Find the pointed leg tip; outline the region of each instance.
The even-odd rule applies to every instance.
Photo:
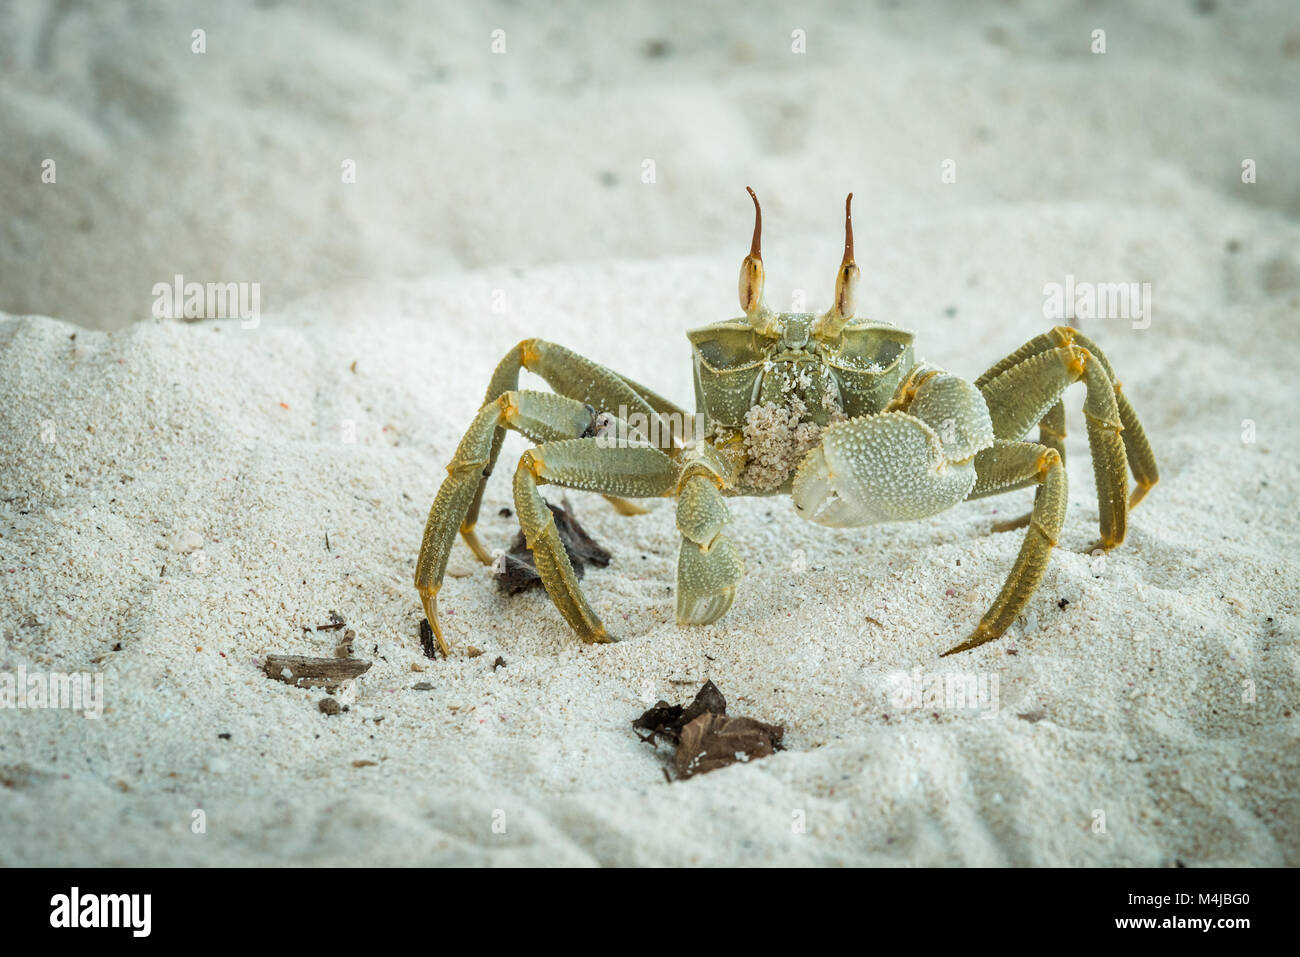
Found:
[[[479,561],[486,565],[492,565],[494,558],[481,542],[476,533],[474,525],[462,527],[460,531],[463,539]]]
[[[444,657],[450,657],[450,647],[444,637],[437,618],[437,588],[418,588],[426,619],[433,633],[439,648]]]
[[[1150,491],[1157,483],[1158,479],[1146,484],[1138,484],[1131,493],[1127,508],[1131,511],[1145,498]]]
[[[615,639],[610,636],[602,625],[600,628],[582,636],[584,642],[591,644],[601,644],[614,643]]]
[[[940,654],[939,657],[943,658],[970,650],[1002,637],[1002,631],[995,631],[981,623],[965,641]]]
[[[1085,548],[1082,553],[1090,555],[1094,554],[1098,551],[1107,553],[1123,543],[1123,539],[1112,541],[1108,541],[1103,539],[1094,542]]]

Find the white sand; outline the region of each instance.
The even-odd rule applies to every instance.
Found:
[[[1057,16],[1046,4],[934,32],[938,18],[887,10],[853,30],[809,18],[817,59],[791,57],[785,20],[760,13],[725,26],[646,12],[601,20],[605,39],[497,11],[420,36],[402,24],[308,23],[313,44],[282,33],[293,12],[277,7],[259,49],[249,34],[193,81],[160,50],[169,29],[187,39],[193,16],[159,11],[135,25],[70,14],[38,70],[39,9],[18,3],[5,36],[20,70],[0,80],[0,113],[23,134],[0,154],[6,208],[0,290],[13,317],[0,318],[0,670],[103,670],[107,711],[98,721],[59,711],[0,711],[0,863],[1298,864],[1300,859],[1300,660],[1295,522],[1300,471],[1294,388],[1300,287],[1294,51],[1277,6],[1138,24],[1092,6]],[[970,378],[1044,328],[1042,285],[1065,278],[1155,284],[1150,328],[1111,318],[1082,324],[1107,350],[1152,438],[1164,479],[1132,517],[1128,542],[1101,562],[1084,553],[1098,521],[1077,390],[1070,394],[1070,517],[1047,577],[1025,616],[1002,641],[942,662],[936,656],[966,635],[1002,584],[1021,536],[988,534],[992,521],[1024,511],[1030,492],[980,501],[916,524],[834,532],[798,520],[787,499],[737,501],[730,531],[751,571],[730,614],[713,627],[677,629],[672,616],[676,536],[671,502],[623,519],[593,495],[569,493],[581,521],[616,557],[583,583],[618,644],[582,647],[541,592],[507,599],[459,543],[440,602],[455,657],[431,663],[420,652],[412,569],[428,504],[500,354],[525,335],[561,341],[682,401],[692,395],[683,329],[735,314],[735,274],[748,241],[747,181],[765,198],[771,300],[807,288],[810,309],[827,306],[838,255],[841,193],[855,189],[864,312],[916,330],[922,355]],[[636,741],[629,722],[654,699],[685,700],[710,677],[738,712],[786,725],[786,753],[668,786],[664,754]],[[374,667],[342,697],[350,712],[326,718],[314,694],[265,679],[258,667],[266,653],[330,655],[338,634],[301,631],[342,613]],[[265,284],[261,326],[148,320],[151,285],[174,275]],[[914,669],[998,680],[997,712],[895,706],[891,679]],[[526,446],[513,436],[489,488],[480,532],[491,548],[509,543],[509,467]],[[475,45],[500,15],[512,36],[546,36],[545,56],[513,47],[495,80]],[[337,183],[338,156],[356,154],[385,169],[353,194]],[[57,194],[28,185],[42,155],[84,159],[60,163]],[[245,122],[240,118],[271,75],[290,85]],[[1085,53],[1095,19],[1114,22],[1105,58]],[[446,59],[456,68],[442,86],[418,75]],[[639,43],[663,36],[671,56],[643,59]],[[958,158],[958,185],[938,184],[939,161]],[[1260,183],[1240,184],[1241,157],[1259,160]],[[638,182],[642,157],[658,157],[659,183]],[[151,55],[109,57],[126,34]],[[89,94],[119,70],[108,106]]]

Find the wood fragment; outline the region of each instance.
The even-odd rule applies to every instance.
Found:
[[[320,688],[331,690],[337,689],[343,681],[353,679],[371,669],[371,662],[358,659],[318,658],[289,655],[268,655],[262,669],[267,677],[301,688]]]

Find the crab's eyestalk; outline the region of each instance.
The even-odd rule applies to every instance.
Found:
[[[835,299],[831,309],[821,317],[813,331],[814,335],[826,338],[833,338],[839,335],[845,325],[854,315],[860,271],[854,260],[854,249],[851,214],[851,202],[854,194],[849,193],[846,200],[845,227],[845,247],[842,261],[836,280]]]
[[[755,208],[755,222],[750,252],[743,261],[739,278],[739,299],[742,310],[756,331],[769,335],[777,334],[773,321],[773,315],[763,301],[764,268],[761,256],[761,233],[762,227],[761,208],[753,189],[746,186]]]

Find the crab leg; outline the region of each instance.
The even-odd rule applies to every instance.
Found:
[[[514,496],[518,517],[541,580],[555,605],[585,643],[610,641],[604,626],[583,595],[549,509],[538,490],[538,485],[550,483],[564,487],[631,497],[657,497],[671,494],[677,484],[678,468],[663,451],[652,447],[607,448],[598,437],[546,443],[523,454],[514,476]]]
[[[1055,450],[1061,457],[1063,464],[1065,460],[1066,414],[1063,400],[1058,400],[1039,423],[1039,444]]]
[[[986,385],[1014,366],[1035,355],[1075,344],[1085,350],[1102,365],[1114,388],[1117,408],[1123,430],[1121,434],[1127,461],[1137,484],[1128,500],[1127,509],[1131,511],[1159,480],[1159,473],[1151,447],[1136,413],[1122,391],[1121,385],[1108,359],[1090,338],[1070,327],[1058,326],[1049,332],[1036,337],[1016,351],[998,362],[974,382],[982,391]],[[1064,408],[1053,407],[1040,425],[1040,442],[1065,454],[1058,440],[1064,438]],[[1023,526],[1028,519],[1027,515],[1021,521],[1004,523],[994,528],[1002,530]]]
[[[945,652],[945,656],[968,650],[1000,637],[1021,612],[1037,588],[1046,570],[1051,549],[1056,545],[1065,516],[1068,489],[1066,475],[1060,455],[1056,450],[1034,443],[999,440],[992,447],[977,453],[975,458],[976,482],[971,498],[1023,487],[1027,482],[1040,484],[1024,542],[1002,590],[967,640]]]
[[[1100,362],[1113,385],[1118,409],[1123,429],[1122,435],[1127,458],[1137,484],[1128,502],[1128,509],[1132,510],[1159,480],[1158,468],[1148,439],[1135,411],[1122,391],[1121,384],[1112,366],[1104,354],[1089,337],[1075,331],[1074,340]]]
[[[1064,343],[1021,359],[978,385],[988,404],[996,438],[1016,440],[1024,436],[1035,424],[1054,417],[1063,392],[1073,382],[1084,380],[1087,389],[1084,408],[1098,496],[1101,533],[1100,547],[1109,548],[1122,542],[1126,533],[1128,463],[1122,435],[1123,428],[1114,387],[1104,365],[1087,348],[1075,344],[1073,331],[1060,326],[1047,336]]]
[[[459,445],[429,513],[417,562],[415,581],[429,623],[444,654],[449,651],[437,619],[437,596],[457,529],[466,534],[466,540],[477,553],[483,550],[473,533],[472,522],[466,531],[465,517],[479,494],[481,479],[494,443],[494,437],[507,423],[535,441],[575,437],[588,433],[594,426],[595,414],[591,407],[580,401],[551,393],[507,391],[481,408]]]
[[[517,390],[520,370],[526,369],[540,376],[558,393],[589,404],[599,411],[629,414],[638,412],[651,418],[659,413],[667,414],[670,421],[684,422],[687,414],[683,410],[604,367],[560,346],[538,339],[529,339],[519,343],[506,354],[495,369],[484,402],[493,402],[506,392]],[[488,563],[492,558],[478,541],[474,532],[487,480],[496,464],[505,437],[505,423],[495,429],[478,484],[465,514],[462,535],[481,561]],[[638,514],[639,508],[614,497],[606,496],[621,514]]]
[[[1064,465],[1065,458],[1066,419],[1063,401],[1058,400],[1039,424],[1039,444],[1055,450],[1060,456]],[[992,528],[993,532],[1005,532],[1027,527],[1032,517],[1032,512],[1028,512],[1016,519],[994,522]],[[1015,488],[1021,488],[1035,484],[1035,479],[1029,478]],[[981,497],[986,494],[996,494],[992,492],[985,492],[980,495],[972,494],[970,498]],[[1017,490],[1009,488],[998,490],[998,493]],[[1035,496],[1042,495],[1041,485]]]
[[[720,487],[706,474],[698,473],[689,476],[682,485],[678,498],[676,522],[682,537],[677,574],[677,602],[676,615],[678,624],[706,624],[717,620],[729,609],[734,599],[735,587],[743,576],[744,565],[733,543],[720,532],[730,518]]]

